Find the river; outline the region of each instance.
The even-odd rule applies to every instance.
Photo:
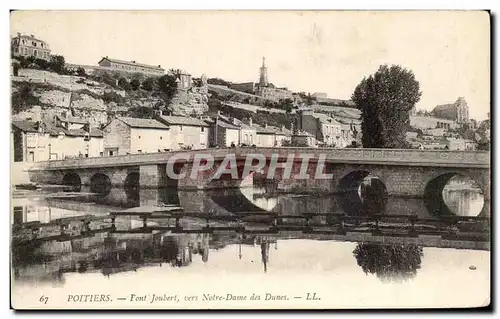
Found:
[[[429,307],[446,305],[483,304],[489,297],[490,254],[488,250],[457,249],[321,239],[308,236],[241,236],[235,233],[205,234],[201,233],[181,234],[162,231],[150,233],[112,234],[104,232],[81,238],[22,245],[14,249],[12,259],[12,294],[14,300],[36,299],[43,295],[62,300],[68,297],[68,292],[87,293],[104,293],[129,298],[130,292],[138,295],[156,292],[180,293],[184,296],[198,296],[203,292],[225,295],[229,291],[236,295],[252,291],[258,294],[301,296],[307,291],[323,297],[314,305],[322,307],[385,306]],[[149,209],[178,204],[187,211],[226,214],[274,212],[284,215],[299,215],[312,212],[322,213],[343,212],[349,215],[390,214],[412,215],[421,218],[436,217],[434,209],[422,199],[408,198],[355,198],[355,194],[335,195],[308,195],[276,193],[271,187],[257,187],[219,192],[178,192],[172,189],[111,189],[106,195],[91,194],[83,187],[78,194],[52,190],[19,192],[12,200],[12,224],[17,225],[38,221],[44,223],[63,217],[86,215],[105,215],[111,211],[135,208]],[[458,216],[476,216],[489,215],[481,193],[473,189],[444,189],[443,200],[451,213]],[[307,307],[309,301],[297,297],[292,304],[286,301],[274,302],[271,307]],[[149,303],[149,300],[135,307],[192,307],[186,300],[181,300],[178,305]],[[140,228],[142,223],[137,217],[127,217],[121,223],[128,229]],[[85,307],[106,307],[107,303],[93,303]],[[131,306],[124,301],[124,308]]]

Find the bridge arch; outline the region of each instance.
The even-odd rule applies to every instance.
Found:
[[[102,173],[95,173],[90,179],[90,191],[93,193],[97,193],[105,195],[109,194],[111,190],[112,186],[111,179],[106,175]]]
[[[388,193],[385,185],[379,177],[369,171],[364,169],[352,171],[346,174],[339,180],[337,188],[337,193],[339,193],[338,202],[341,209],[346,213],[350,215],[361,215],[382,213],[385,209],[387,202]]]
[[[453,178],[458,176],[470,179],[479,188],[484,200],[485,195],[485,191],[484,186],[474,176],[460,172],[456,172],[452,171],[436,175],[426,183],[424,191],[424,203],[430,214],[437,217],[442,216],[450,216],[460,214],[460,211],[454,212],[446,203],[444,192],[444,190],[447,185]],[[482,207],[478,211],[478,215],[484,215],[486,212],[487,203],[484,201]],[[458,207],[456,208],[460,210],[462,208]]]
[[[77,192],[81,191],[82,183],[80,176],[77,173],[73,172],[69,172],[64,175],[62,181],[63,185],[67,186],[71,186],[71,191],[76,192]]]

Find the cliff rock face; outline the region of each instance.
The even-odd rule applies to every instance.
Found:
[[[18,76],[12,78],[12,93],[18,92],[22,87],[24,91],[28,86],[31,93],[36,99],[31,99],[29,103],[29,109],[13,115],[13,119],[25,119],[29,118],[40,120],[44,117],[52,117],[56,115],[64,116],[69,115],[88,119],[91,125],[99,126],[108,123],[108,116],[113,114],[126,115],[131,109],[142,108],[156,109],[160,107],[165,107],[165,102],[154,92],[141,90],[125,91],[110,85],[81,77],[62,75],[50,72],[31,69],[22,69]],[[173,98],[169,108],[174,115],[187,116],[200,115],[208,111],[208,88],[205,79],[194,86],[191,81],[184,87],[178,87],[177,92]]]
[[[187,90],[178,90],[171,103],[170,108],[174,115],[185,116],[190,116],[195,114],[200,115],[208,111],[208,91],[205,85],[201,87],[193,87]]]

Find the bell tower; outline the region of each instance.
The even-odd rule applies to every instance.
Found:
[[[265,64],[265,57],[263,57],[262,60],[262,65],[260,69],[260,75],[259,86],[262,87],[267,87],[268,83],[267,68]]]

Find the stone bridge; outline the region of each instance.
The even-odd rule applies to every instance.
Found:
[[[363,179],[369,175],[378,177],[385,186],[387,194],[391,196],[405,196],[425,198],[441,198],[443,188],[454,175],[461,175],[471,178],[481,189],[486,202],[490,199],[490,152],[394,149],[343,149],[321,148],[289,148],[228,148],[127,155],[110,157],[82,158],[56,161],[36,162],[29,171],[30,181],[41,184],[89,185],[92,192],[104,192],[113,186],[126,187],[130,186],[146,188],[176,187],[180,190],[199,190],[238,187],[245,185],[245,181],[252,183],[242,172],[250,165],[244,161],[256,154],[260,154],[265,157],[266,162],[259,170],[251,160],[251,168],[246,170],[254,173],[251,177],[260,176],[273,179],[281,190],[293,192],[312,193],[346,192],[357,188]],[[222,165],[227,166],[228,155],[236,163],[238,174],[237,178],[226,173],[217,177],[215,173]],[[284,178],[285,167],[278,167],[271,178],[268,174],[273,160],[279,166],[289,162],[291,166],[290,178]],[[209,163],[204,157],[213,159],[212,168],[203,170],[196,169],[193,176],[192,171],[194,165],[198,168]],[[304,165],[310,178],[303,179],[295,178]],[[176,181],[168,173],[168,164],[175,162],[170,169],[175,174],[185,175]],[[322,173],[328,174],[328,178],[319,178],[313,173],[322,168]],[[203,159],[196,163],[195,156]]]

